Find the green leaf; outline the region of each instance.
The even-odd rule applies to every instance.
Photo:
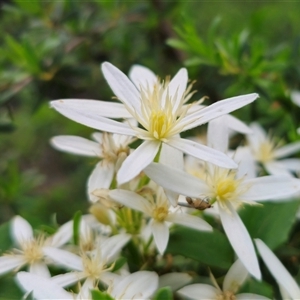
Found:
[[[11,248],[12,243],[10,235],[10,223],[9,222],[2,224],[0,227],[0,252],[3,252]]]
[[[162,288],[157,291],[152,299],[153,300],[172,300],[173,298],[172,292],[170,288],[169,287],[166,287]]]
[[[270,299],[274,299],[273,290],[271,286],[267,283],[262,281],[263,282],[259,282],[251,279],[252,280],[247,281],[238,292],[239,294],[244,293],[251,293],[267,297]]]
[[[265,242],[271,249],[274,249],[287,240],[290,231],[293,225],[295,218],[295,216],[299,206],[299,201],[286,201],[284,202],[273,203],[271,202],[262,202],[263,206],[248,206],[243,210],[240,211],[240,216],[248,230],[249,233],[252,238],[259,238]]]
[[[205,232],[199,231],[184,227],[178,227],[171,233],[167,251],[168,253],[182,255],[193,259],[208,265],[222,268],[227,269],[230,267],[233,261],[233,252],[229,242],[225,235],[218,231],[209,232]]]
[[[78,245],[80,240],[80,223],[82,214],[81,211],[77,211],[74,216],[73,219],[73,240],[75,245]]]
[[[124,266],[127,261],[128,260],[124,257],[120,257],[114,262],[113,269],[112,268],[111,272],[115,272]]]
[[[95,300],[114,300],[110,295],[105,292],[102,292],[98,290],[93,290],[91,291],[92,299]]]

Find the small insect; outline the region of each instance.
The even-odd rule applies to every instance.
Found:
[[[187,204],[183,203],[177,203],[181,206],[192,208],[194,208],[198,210],[204,210],[208,208],[211,208],[212,206],[209,202],[209,197],[200,198],[196,198],[186,197]]]

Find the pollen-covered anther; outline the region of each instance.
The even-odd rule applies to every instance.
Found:
[[[43,236],[38,237],[40,238],[29,240],[31,241],[25,241],[22,243],[22,247],[24,252],[24,255],[28,263],[32,264],[33,263],[42,260],[42,259],[44,255],[42,250],[42,246],[43,246],[45,240]]]
[[[224,292],[218,295],[217,294],[216,300],[236,300],[236,297],[234,293],[230,291],[224,291]]]

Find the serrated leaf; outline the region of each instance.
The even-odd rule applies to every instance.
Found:
[[[262,240],[273,250],[281,244],[285,242],[288,238],[289,233],[294,223],[296,213],[299,207],[299,201],[287,201],[278,203],[266,202],[261,202],[264,206],[248,206],[239,213],[249,233],[252,238],[258,238]]]
[[[198,261],[208,265],[222,268],[227,269],[230,267],[233,261],[233,251],[228,240],[225,235],[218,231],[208,232],[203,232],[195,230],[188,228],[178,226],[175,230],[171,233],[169,242],[166,253],[182,255],[186,257],[191,258]]]
[[[162,288],[157,291],[152,299],[153,300],[172,300],[173,298],[172,292],[170,288],[169,287],[166,287]]]

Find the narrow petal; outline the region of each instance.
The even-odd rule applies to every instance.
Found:
[[[109,197],[115,201],[128,207],[132,208],[132,209],[140,211],[149,215],[150,215],[152,211],[152,207],[149,202],[144,198],[136,193],[131,191],[119,189],[117,189],[109,191]]]
[[[13,256],[7,255],[0,257],[0,275],[1,275],[14,270],[15,269],[20,268],[27,263],[27,262],[24,256],[22,255],[15,255]]]
[[[238,167],[236,175],[237,178],[241,178],[243,177],[248,179],[255,178],[256,176],[256,163],[249,147],[247,146],[241,147],[241,146],[236,149],[236,150],[233,155],[234,160],[238,163]]]
[[[172,272],[173,273],[168,273],[160,276],[159,279],[159,285],[158,289],[164,287],[170,287],[172,291],[176,291],[177,290],[181,287],[186,285],[187,284],[193,280],[192,276],[186,273]]]
[[[110,101],[91,100],[85,99],[62,99],[60,100],[54,100],[50,102],[50,105],[55,108],[63,105],[66,109],[71,108],[79,112],[80,111],[83,113],[89,113],[96,114],[96,116],[101,116],[109,118],[131,118],[132,116],[128,111],[123,104]]]
[[[153,86],[157,81],[157,76],[149,69],[143,66],[139,65],[133,65],[129,71],[129,77],[134,84],[135,84],[136,88],[140,90],[142,88],[141,87],[145,88]]]
[[[237,165],[230,157],[223,153],[214,149],[187,139],[177,138],[173,138],[168,141],[169,145],[197,158],[211,163],[224,168],[237,168]]]
[[[51,247],[44,247],[43,250],[44,254],[46,255],[59,265],[64,266],[72,270],[84,271],[83,270],[83,266],[82,261],[80,257],[72,253],[65,250],[55,248]]]
[[[296,153],[300,151],[300,142],[295,142],[290,144],[289,144],[277,149],[274,151],[274,155],[276,158],[280,158],[288,156]]]
[[[300,106],[300,92],[296,90],[292,91],[291,90],[291,94],[290,96],[293,103],[299,106]]]
[[[191,228],[202,231],[212,231],[213,229],[210,224],[207,223],[207,222],[200,218],[195,216],[182,213],[172,213],[174,214],[169,214],[167,218],[166,217],[166,221],[171,222]]]
[[[139,113],[141,108],[140,98],[140,94],[138,90],[134,85],[123,72],[122,72],[117,68],[108,62],[104,62],[101,67],[104,76],[110,87],[119,100],[123,102],[127,106],[135,110]]]
[[[65,100],[59,100],[57,101],[53,101],[50,103],[53,108],[66,117],[74,121],[84,125],[98,130],[116,133],[135,136],[135,131],[128,125],[121,122],[115,121],[97,114],[97,112],[81,110],[80,108],[74,107],[70,105],[64,105],[69,101]]]
[[[97,142],[91,141],[87,139],[81,137],[75,136],[69,136],[65,135],[67,136],[56,136],[52,138],[51,138],[50,142],[52,146],[58,150],[74,154],[93,157],[102,157],[102,152],[100,146]]]
[[[225,232],[232,246],[238,257],[244,265],[250,274],[260,281],[261,275],[258,262],[252,241],[246,228],[242,222],[239,216],[234,209],[230,203],[226,203],[228,208],[223,208],[220,204],[219,206],[220,218]]]
[[[35,299],[40,300],[49,299],[74,299],[72,294],[66,291],[54,282],[47,278],[42,277],[37,275],[25,272],[19,272],[16,277],[19,284],[26,292],[32,292],[33,290],[33,295]]]
[[[144,172],[154,181],[158,184],[165,188],[186,196],[194,197],[198,197],[207,195],[211,191],[207,185],[204,181],[189,174],[181,170],[168,166],[161,164],[156,163],[152,163],[144,169]]]
[[[272,161],[265,163],[264,166],[267,172],[271,175],[283,176],[294,177],[291,172],[289,172],[285,166],[280,162],[282,161]]]
[[[271,176],[266,176],[250,179],[244,181],[246,192],[239,198],[243,201],[260,201],[267,200],[276,201],[285,197],[289,197],[295,195],[295,193],[299,192],[300,188],[300,179],[293,178],[285,176],[281,176],[269,175]]]
[[[235,262],[230,268],[225,277],[223,283],[223,290],[230,291],[234,293],[235,294],[240,288],[246,280],[248,276],[248,272],[242,262],[239,259],[235,261]]]
[[[153,220],[151,224],[151,228],[155,243],[158,250],[161,255],[163,255],[168,243],[169,237],[169,229],[165,222],[158,222]]]
[[[271,299],[264,296],[259,295],[250,293],[241,293],[243,294],[239,294],[235,296],[235,299],[238,300],[271,300]]]
[[[71,272],[63,274],[58,275],[51,278],[51,280],[61,287],[67,287],[73,285],[78,282],[85,278],[86,278],[86,274],[84,272],[80,272],[74,271],[76,272]]]
[[[22,248],[22,243],[25,241],[29,241],[33,239],[33,231],[31,226],[25,219],[20,216],[15,216],[11,222],[11,232],[13,239],[18,245],[18,246]]]
[[[107,188],[109,188],[113,179],[114,173],[114,164],[105,160],[99,162],[94,169],[88,179],[87,186],[89,200],[95,203],[98,199],[99,198],[92,194],[96,189]]]
[[[207,144],[208,146],[213,148],[214,149],[222,152],[225,153],[228,151],[229,133],[228,127],[226,123],[226,119],[225,116],[222,116],[212,120],[208,123],[207,138],[208,139]]]
[[[54,235],[53,235],[48,239],[47,240],[49,246],[56,247],[60,247],[70,241],[73,235],[73,220],[71,220],[61,226],[60,227]]]
[[[279,284],[285,288],[285,289],[293,299],[300,299],[300,290],[298,285],[296,282],[280,261],[268,247],[263,241],[259,239],[255,239],[255,242],[259,252],[264,262],[267,266],[273,276]]]
[[[118,184],[122,184],[129,181],[139,174],[144,168],[152,162],[156,155],[159,149],[160,142],[152,141],[145,141],[126,158],[118,172],[117,177]]]
[[[193,284],[182,288],[176,292],[180,295],[194,300],[201,300],[216,299],[216,298],[218,294],[218,290],[214,287],[210,285],[206,284]]]
[[[186,124],[185,129],[186,130],[193,128],[206,123],[211,120],[220,116],[227,114],[248,104],[252,102],[258,98],[258,94],[255,93],[234,97],[219,101],[211,105],[207,106],[202,109],[188,115],[181,121]]]
[[[283,159],[279,161],[285,168],[291,171],[298,172],[300,171],[300,159],[298,158],[290,158],[288,159]]]
[[[32,264],[31,264],[29,268],[29,272],[42,277],[49,278],[51,277],[50,271],[49,270],[45,263],[41,262],[36,262]]]
[[[224,115],[224,116],[226,120],[227,125],[230,129],[243,134],[250,134],[252,133],[252,129],[247,125],[243,122],[235,117],[229,114]]]

